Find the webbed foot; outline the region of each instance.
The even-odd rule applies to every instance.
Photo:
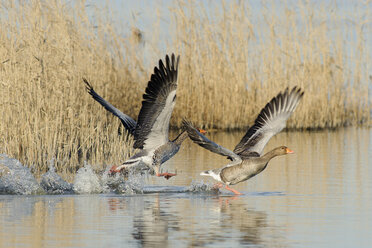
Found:
[[[114,175],[114,174],[119,172],[122,170],[117,168],[119,167],[116,165],[114,165],[110,168],[109,173],[110,175]]]
[[[163,177],[168,180],[170,178],[177,175],[178,174],[172,173],[159,173],[157,174],[156,175],[156,176],[160,177],[164,176]]]

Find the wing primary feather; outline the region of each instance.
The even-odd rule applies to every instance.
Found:
[[[286,125],[287,120],[297,107],[304,94],[301,88],[295,86],[290,91],[288,87],[270,100],[260,112],[255,121],[253,126],[251,126],[241,140],[234,149],[234,152],[242,157],[246,157],[253,153],[260,154],[262,153],[263,149],[272,136],[280,132]]]
[[[138,116],[138,120],[134,137],[134,148],[147,149],[152,149],[161,145],[169,141],[168,138],[169,122],[174,106],[176,98],[178,68],[179,56],[175,60],[175,56],[173,53],[170,58],[167,54],[164,61],[160,59],[157,67],[154,67],[154,71],[150,78],[147,87],[143,96],[142,106]]]

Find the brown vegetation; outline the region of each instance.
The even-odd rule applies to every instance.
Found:
[[[343,23],[344,18],[336,9],[329,15],[326,8],[319,9],[307,4],[284,7],[281,16],[273,9],[261,8],[259,13],[263,21],[257,24],[249,6],[242,3],[225,4],[220,8],[206,10],[200,3],[191,1],[175,3],[171,10],[170,32],[173,36],[167,50],[181,55],[178,98],[171,122],[172,126],[179,126],[183,116],[191,119],[196,125],[224,129],[244,128],[251,123],[268,100],[287,86],[299,85],[305,89],[305,97],[288,124],[290,128],[323,128],[362,124],[370,125],[371,104],[368,95],[370,52],[364,36],[365,18],[370,12],[368,5],[359,7],[354,13],[361,22],[348,24],[334,29],[335,23]],[[0,109],[2,114],[0,124],[0,152],[6,153],[39,170],[44,171],[49,160],[55,156],[58,170],[75,170],[85,159],[94,164],[111,164],[120,162],[131,154],[130,142],[118,134],[122,124],[91,99],[85,91],[82,77],[88,78],[97,92],[124,112],[135,118],[140,108],[142,94],[157,59],[165,57],[157,50],[146,58],[155,59],[143,63],[143,42],[154,47],[164,46],[156,35],[149,34],[144,36],[138,28],[131,27],[132,36],[122,37],[106,17],[107,11],[93,11],[94,23],[89,19],[84,1],[74,3],[73,7],[63,1],[44,1],[36,0],[19,3],[12,1],[2,1],[0,12],[0,88]],[[356,37],[346,40],[351,34]]]

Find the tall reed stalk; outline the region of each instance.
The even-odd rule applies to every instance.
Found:
[[[305,96],[294,116],[288,122],[289,128],[311,129],[316,128],[331,128],[349,125],[370,124],[371,103],[368,86],[371,81],[369,73],[371,69],[371,45],[367,43],[366,38],[371,27],[370,20],[364,18],[370,14],[370,8],[360,9],[352,14],[360,18],[360,22],[350,24],[345,16],[341,16],[327,6],[315,6],[300,3],[295,6],[279,6],[269,9],[262,7],[261,12],[253,14],[251,8],[242,1],[232,1],[212,11],[198,2],[188,1],[179,3],[173,10],[176,28],[175,43],[183,56],[181,75],[180,102],[176,108],[175,116],[184,115],[189,116],[199,125],[219,128],[243,128],[250,124],[267,101],[285,87],[298,85],[305,89]]]
[[[258,8],[259,13],[252,13],[252,8],[243,1],[223,2],[214,9],[195,1],[180,1],[171,6],[169,28],[170,41],[167,45],[167,51],[181,54],[177,104],[171,122],[172,127],[178,127],[183,117],[191,119],[196,125],[221,129],[242,129],[251,123],[265,103],[285,87],[299,85],[305,89],[305,96],[294,116],[288,121],[289,128],[331,128],[349,125],[370,125],[371,101],[368,94],[370,80],[371,52],[365,36],[365,28],[370,28],[370,7],[361,5],[354,14],[360,21],[348,24],[334,5],[334,12],[304,3],[293,6],[282,6],[281,14],[274,8]],[[66,2],[61,0],[51,1],[34,0],[22,2],[14,1],[2,1],[0,11],[0,108],[1,112],[0,129],[0,152],[15,157],[38,171],[46,171],[49,159],[56,158],[56,166],[59,171],[75,171],[86,160],[93,164],[102,165],[119,163],[132,154],[131,140],[126,137],[119,121],[100,107],[85,91],[81,77],[86,77],[94,86],[96,91],[124,112],[135,118],[140,108],[142,95],[157,59],[164,58],[162,39],[159,39],[160,21],[152,25],[152,32],[143,34],[134,23],[129,28],[132,35],[122,36],[110,19],[110,9],[97,10],[85,5],[85,1]],[[146,45],[153,48],[153,55],[144,55]]]

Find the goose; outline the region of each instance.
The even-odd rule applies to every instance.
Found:
[[[123,113],[97,94],[87,80],[84,80],[89,94],[107,110],[119,118],[129,134],[133,135],[134,139],[133,148],[140,150],[119,166],[113,165],[108,173],[112,174],[133,168],[143,168],[148,169],[159,177],[164,177],[167,179],[177,174],[171,173],[160,173],[160,166],[175,155],[179,150],[182,143],[188,136],[186,131],[182,130],[180,134],[173,140],[169,140],[169,123],[176,99],[177,81],[179,58],[172,54],[170,58],[167,54],[164,65],[163,60],[159,60],[159,66],[154,68],[154,72],[151,76],[144,94],[141,108],[136,122],[129,116]],[[204,132],[201,128],[199,131]]]
[[[235,194],[240,195],[241,193],[229,187],[229,185],[233,185],[245,181],[262,172],[267,166],[269,161],[273,158],[277,156],[294,153],[292,150],[285,146],[278,147],[262,155],[263,149],[270,139],[286,127],[286,122],[296,108],[305,93],[299,88],[295,86],[289,91],[287,87],[284,92],[281,92],[270,101],[266,105],[261,111],[255,121],[252,127],[250,127],[239,143],[236,146],[233,151],[223,147],[210,140],[201,133],[187,120],[183,120],[182,126],[187,132],[191,140],[195,143],[210,151],[226,157],[232,162],[221,168],[204,171],[199,175],[206,176],[210,176],[218,182],[215,187],[220,188],[224,187]]]

